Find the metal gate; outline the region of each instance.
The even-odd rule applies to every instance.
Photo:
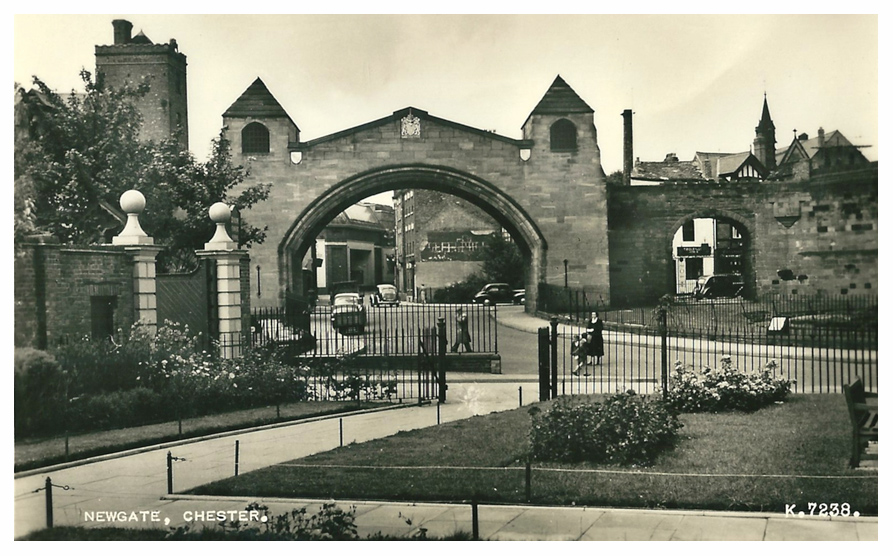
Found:
[[[162,324],[166,321],[187,325],[194,336],[200,336],[203,349],[210,349],[210,340],[216,337],[216,284],[213,261],[201,261],[196,269],[189,273],[161,274],[156,275],[156,298],[158,323]]]

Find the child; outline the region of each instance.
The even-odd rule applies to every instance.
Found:
[[[589,376],[589,374],[585,367],[588,362],[588,340],[587,335],[577,335],[572,343],[572,354],[576,363],[575,369],[571,372],[575,376],[580,376],[580,369],[584,369],[584,376]]]

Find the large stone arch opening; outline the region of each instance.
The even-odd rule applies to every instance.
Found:
[[[287,289],[293,290],[301,281],[294,276],[295,262],[303,259],[318,235],[335,216],[353,204],[370,196],[389,191],[407,189],[432,189],[464,199],[479,207],[496,220],[511,236],[522,252],[528,267],[526,282],[528,306],[535,306],[538,285],[544,279],[547,247],[545,238],[533,219],[514,199],[485,179],[454,168],[421,164],[411,164],[381,167],[356,174],[333,185],[304,208],[291,225],[278,246],[278,261],[280,300],[284,298]]]
[[[689,277],[694,273],[683,276],[686,272],[697,269],[697,265],[689,265],[690,261],[705,260],[710,261],[702,269],[702,274],[739,274],[744,284],[743,296],[754,297],[756,290],[756,282],[753,243],[753,224],[733,212],[716,208],[704,208],[689,213],[672,223],[665,237],[664,244],[667,250],[667,259],[670,263],[667,269],[667,293],[674,295],[690,293],[692,288],[691,280],[683,279]],[[709,224],[696,230],[693,238],[680,244],[680,235],[683,235],[683,227],[699,221],[713,221],[712,230],[708,232]]]

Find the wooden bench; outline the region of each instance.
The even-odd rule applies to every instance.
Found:
[[[852,428],[852,450],[850,463],[851,467],[858,467],[861,459],[877,459],[877,452],[864,454],[869,441],[878,442],[878,409],[876,393],[865,392],[864,385],[861,378],[851,384],[843,386]]]

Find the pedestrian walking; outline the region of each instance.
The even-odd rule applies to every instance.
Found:
[[[451,352],[457,352],[460,345],[464,346],[466,352],[472,352],[470,342],[471,340],[468,328],[468,318],[462,307],[459,307],[456,312],[456,336],[454,344],[453,343]]]
[[[604,355],[604,341],[602,333],[604,326],[597,312],[592,312],[590,319],[587,324],[588,346],[588,356],[596,359],[595,364],[601,365],[601,360]]]

